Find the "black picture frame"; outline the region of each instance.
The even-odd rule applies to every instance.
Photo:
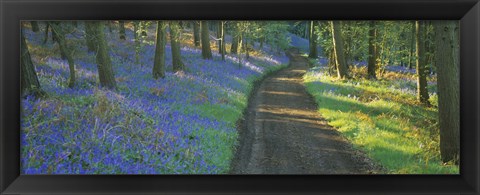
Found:
[[[0,83],[0,139],[0,194],[141,194],[170,193],[193,194],[197,193],[208,194],[343,194],[480,194],[479,179],[479,105],[480,5],[479,0],[287,0],[165,0],[161,1],[145,0],[136,1],[130,0],[1,0],[0,5],[1,36],[0,41],[1,76]],[[461,156],[460,175],[35,175],[20,175],[20,94],[19,64],[20,48],[20,20],[57,20],[126,20],[185,19],[208,20],[224,19],[259,20],[269,19],[274,20],[326,20],[330,19],[343,20],[351,19],[374,20],[424,20],[448,19],[461,21]]]

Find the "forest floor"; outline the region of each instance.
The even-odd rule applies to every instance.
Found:
[[[243,121],[239,122],[240,144],[235,157],[232,162],[231,172],[237,174],[364,174],[381,172],[379,167],[363,153],[355,148],[335,129],[327,124],[326,120],[317,111],[317,106],[313,97],[308,94],[303,83],[303,76],[308,68],[308,59],[297,52],[289,50],[290,62],[289,66],[265,78],[262,82],[258,84],[249,100],[249,104]]]

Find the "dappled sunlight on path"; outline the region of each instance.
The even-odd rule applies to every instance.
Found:
[[[241,144],[237,152],[236,160],[233,164],[232,172],[241,174],[347,174],[370,173],[371,169],[367,159],[350,145],[345,139],[320,116],[313,98],[306,92],[302,78],[308,68],[306,58],[295,54],[291,54],[290,66],[265,79],[257,88],[251,97],[245,119],[241,126]]]

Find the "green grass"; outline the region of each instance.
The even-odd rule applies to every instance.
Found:
[[[311,70],[303,77],[308,92],[314,96],[318,106],[318,111],[328,120],[329,124],[338,129],[357,148],[365,151],[367,155],[384,167],[388,173],[405,174],[459,174],[459,166],[451,165],[443,165],[440,160],[439,143],[438,110],[434,107],[423,107],[416,102],[414,94],[408,93],[403,93],[395,87],[395,79],[390,80],[386,79],[375,81],[360,79],[354,79],[349,81],[339,80],[326,74],[320,69]],[[438,101],[435,95],[429,101]]]

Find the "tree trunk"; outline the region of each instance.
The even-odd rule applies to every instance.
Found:
[[[309,23],[307,20],[305,23],[305,29],[303,38],[308,39],[309,37],[310,30],[309,29]]]
[[[329,56],[328,66],[329,72],[330,75],[333,76],[337,69],[336,64],[335,53],[333,47],[330,51],[328,56]]]
[[[53,22],[49,22],[52,30],[56,35],[57,42],[59,45],[60,50],[67,60],[69,67],[70,77],[68,86],[73,89],[75,82],[75,67],[73,58],[72,53],[73,53],[71,49],[69,49],[66,43],[65,36],[65,31],[63,30],[61,25]]]
[[[202,54],[203,59],[212,59],[212,55],[210,45],[209,30],[207,21],[201,21],[201,30]]]
[[[369,48],[368,65],[367,70],[369,79],[376,79],[376,58],[377,60],[376,51],[376,45],[375,47],[376,41],[376,33],[375,20],[374,22],[373,20],[369,22]]]
[[[240,36],[236,34],[239,32],[235,32],[231,34],[234,34],[232,40],[231,48],[230,53],[233,54],[237,54],[238,46],[240,40],[239,38]]]
[[[218,30],[219,37],[217,38],[221,39],[219,41],[219,53],[221,54],[223,62],[225,59],[225,43],[224,38],[225,40],[224,29],[224,23],[223,21],[219,21],[219,25]]]
[[[50,26],[49,23],[51,22],[47,22],[47,24],[45,32],[45,37],[43,43],[44,44],[46,44],[48,40],[49,34],[49,30]],[[52,31],[52,42],[55,42],[56,40],[56,35],[54,31]]]
[[[426,63],[427,74],[431,74],[433,71],[434,61],[435,55],[435,51],[434,47],[435,47],[433,38],[435,35],[433,31],[426,30],[425,35],[426,46],[425,47],[425,52],[427,53],[426,58]],[[428,21],[427,23],[426,21],[426,29],[430,29],[428,27],[432,26],[432,21]]]
[[[265,37],[263,34],[263,36],[259,38],[259,49],[263,49],[263,48],[265,41]]]
[[[415,42],[416,27],[414,26],[416,25],[414,21],[412,23],[411,41],[410,53],[409,60],[409,69],[412,69],[414,65],[415,61],[414,59],[413,59],[415,55],[414,52],[414,48],[416,47]]]
[[[460,96],[459,65],[460,67],[459,40],[459,26],[458,21],[435,21],[435,26],[436,40],[436,55],[438,95],[439,120],[440,130],[440,149],[443,163],[453,160],[457,165],[460,158]]]
[[[21,32],[21,56],[20,60],[21,72],[21,94],[24,95],[28,95],[32,94],[36,97],[40,97],[44,95],[45,95],[45,93],[41,88],[35,69],[30,56],[28,48],[26,42],[24,33],[22,27]]]
[[[198,21],[193,21],[193,27],[194,41],[194,45],[197,47],[201,46],[200,45],[200,22]]]
[[[222,53],[221,48],[221,41],[222,43],[221,36],[221,29],[222,21],[217,21],[216,24],[216,35],[217,39],[216,44],[217,42],[218,53],[220,54]]]
[[[317,41],[316,43],[317,37],[315,33],[315,25],[314,21],[310,21],[309,24],[309,47],[310,49],[309,56],[307,57],[316,59],[318,57],[317,46]]]
[[[88,52],[92,52],[96,51],[95,46],[95,42],[93,34],[93,23],[90,21],[85,21],[85,33],[86,43],[88,51]]]
[[[125,25],[124,27],[125,23],[124,21],[119,21],[119,38],[122,40],[126,40]]]
[[[116,83],[110,57],[108,53],[108,47],[105,38],[104,30],[105,26],[103,22],[99,21],[91,22],[92,28],[92,33],[94,40],[95,45],[94,45],[96,56],[96,61],[98,69],[99,78],[101,86],[111,89],[116,89]]]
[[[425,41],[425,37],[426,33],[425,26],[425,21],[416,21],[416,39],[417,37],[416,46],[416,53],[417,59],[416,63],[417,79],[417,98],[421,103],[425,105],[429,105],[428,98],[429,100],[429,95],[427,89],[427,78],[428,70],[426,67],[426,62]]]
[[[335,56],[335,60],[337,69],[338,78],[344,79],[345,78],[349,78],[349,76],[345,58],[344,47],[343,39],[341,35],[340,26],[341,25],[339,21],[332,21],[331,24],[332,29],[331,29]]]
[[[245,38],[244,44],[244,48],[247,61],[249,58],[249,50],[248,46],[249,40],[248,38]]]
[[[242,55],[241,53],[243,45],[243,40],[242,33],[238,32],[241,34],[238,36],[239,38],[238,46],[237,51],[238,49],[237,53],[238,53],[237,55],[239,64],[239,68],[243,67],[242,66]]]
[[[38,32],[39,30],[39,26],[37,21],[31,21],[31,25],[33,33],[34,32]]]
[[[134,26],[134,39],[135,55],[135,64],[139,64],[140,63],[139,60],[140,46],[139,28],[139,22],[137,21],[135,21],[133,22]]]
[[[45,31],[44,41],[43,39],[43,44],[46,44],[48,40],[49,34],[49,27],[50,27],[47,21]]]
[[[166,26],[165,21],[158,21],[157,24],[157,33],[156,42],[155,53],[153,70],[152,72],[154,79],[163,78],[165,77],[165,55],[166,35]]]
[[[180,40],[181,30],[178,21],[173,21],[171,22],[170,23],[170,35],[171,43],[172,61],[173,71],[175,72],[184,70],[184,65],[182,61],[181,62],[180,47]]]
[[[51,21],[53,22],[47,22],[51,28],[52,36],[53,39],[51,40],[55,40],[54,43],[56,42],[59,43],[59,47],[60,45],[59,39],[62,38],[65,40],[64,37],[65,35],[64,34],[60,35],[57,33],[65,33],[61,31],[64,29],[61,29],[60,22],[56,21]],[[67,59],[67,55],[65,54],[65,50],[63,50],[60,46],[59,49],[62,61]],[[53,25],[56,25],[57,29],[54,29]],[[61,37],[62,35],[63,37]]]

